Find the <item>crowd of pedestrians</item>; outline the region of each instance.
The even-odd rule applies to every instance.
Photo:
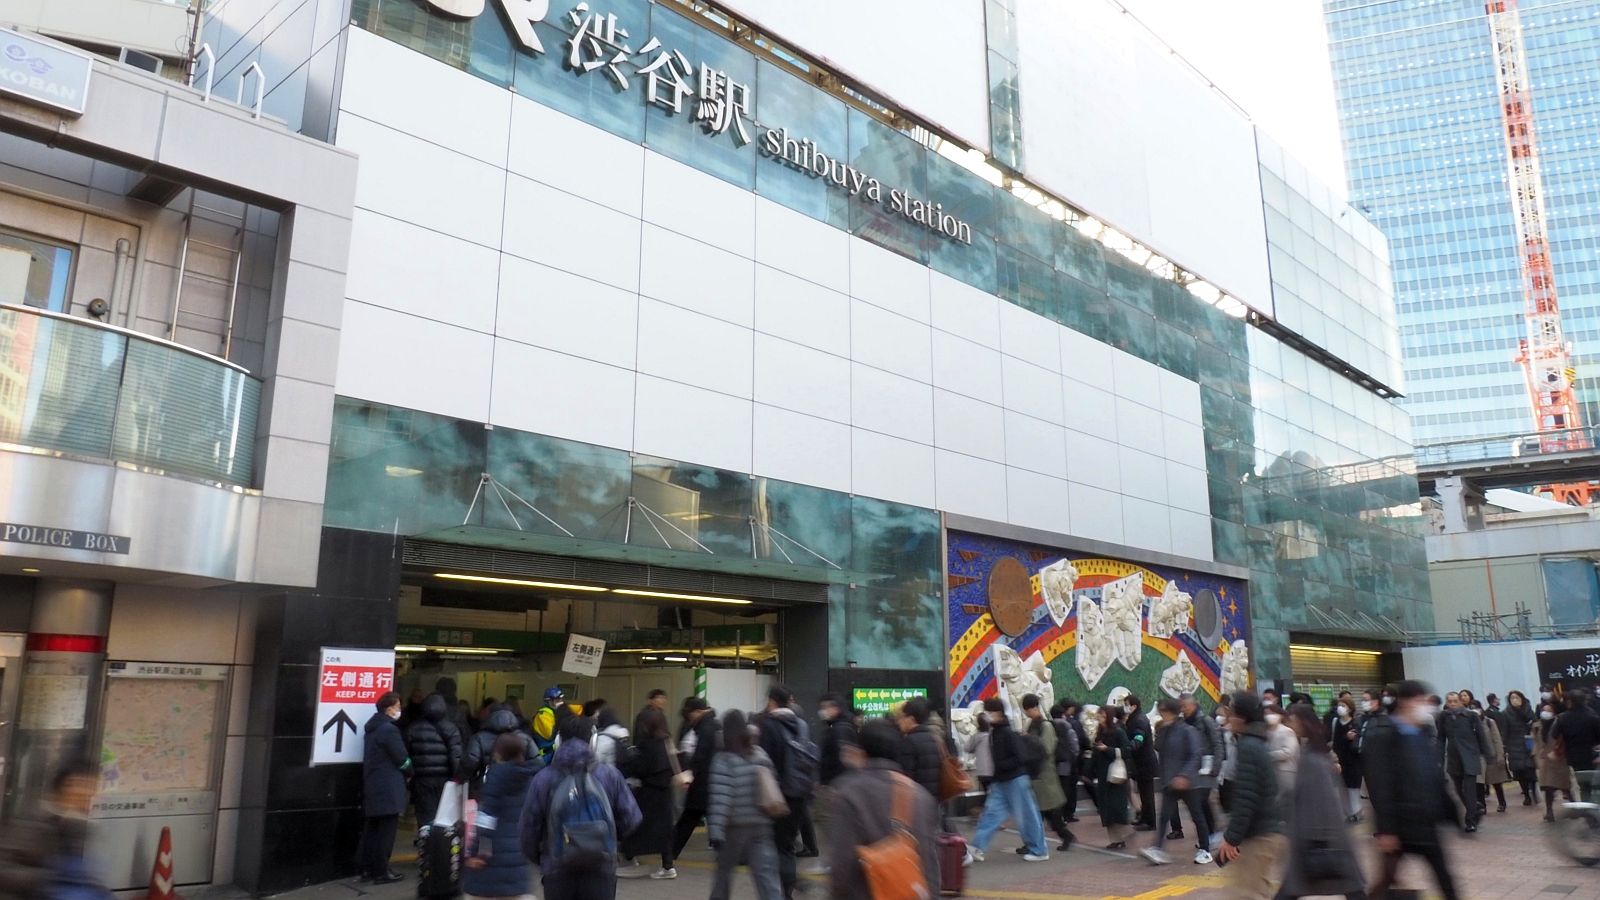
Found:
[[[803,888],[799,860],[814,856],[833,897],[874,897],[884,879],[911,880],[930,897],[965,880],[964,868],[987,860],[1004,825],[1015,827],[1021,859],[1036,864],[1073,848],[1081,797],[1094,806],[1111,850],[1127,850],[1138,832],[1153,832],[1137,854],[1156,866],[1174,863],[1173,843],[1192,844],[1193,863],[1224,865],[1235,897],[1385,896],[1405,855],[1418,856],[1431,868],[1445,900],[1459,896],[1440,835],[1446,825],[1475,833],[1490,809],[1506,812],[1508,782],[1528,807],[1543,798],[1548,821],[1557,798],[1590,797],[1600,746],[1600,719],[1583,692],[1489,695],[1457,690],[1440,699],[1416,681],[1339,697],[1323,711],[1304,695],[1237,693],[1207,708],[1193,694],[1159,701],[1151,718],[1138,695],[1089,711],[1071,699],[1049,708],[1028,694],[1010,711],[998,697],[986,700],[975,732],[960,745],[928,699],[911,699],[886,718],[865,720],[836,695],[823,696],[813,722],[783,685],[772,686],[761,711],[717,713],[699,696],[683,700],[672,723],[665,692],[654,690],[629,729],[603,700],[573,707],[553,688],[530,720],[511,704],[487,704],[471,716],[447,678],[429,695],[385,695],[365,729],[366,825],[359,868],[363,881],[399,880],[388,864],[399,819],[409,802],[421,827],[449,821],[440,796],[471,796],[478,810],[465,849],[460,888],[471,897],[524,897],[537,868],[545,898],[613,898],[618,878],[676,879],[675,862],[702,826],[715,859],[711,900],[728,897],[737,867],[746,866],[760,900],[788,900]],[[1376,861],[1369,881],[1358,862],[1364,797],[1370,800]],[[956,798],[981,804],[970,845],[951,828]]]

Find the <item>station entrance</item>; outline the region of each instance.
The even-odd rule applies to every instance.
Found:
[[[761,709],[768,686],[779,680],[822,686],[826,679],[827,584],[662,567],[642,562],[585,559],[412,539],[405,542],[399,592],[395,687],[406,698],[431,692],[441,676],[455,680],[458,699],[474,719],[488,702],[509,703],[530,719],[549,687],[558,687],[573,705],[602,698],[627,721],[655,689],[666,690],[674,707],[688,696],[704,696],[714,709]],[[597,677],[562,671],[570,635],[604,641],[605,649]]]

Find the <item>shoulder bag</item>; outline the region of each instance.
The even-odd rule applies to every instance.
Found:
[[[967,793],[973,789],[973,781],[958,758],[951,756],[941,736],[934,735],[940,756],[939,801],[944,802]]]
[[[930,895],[918,845],[910,826],[915,807],[914,800],[918,786],[904,775],[893,773],[890,831],[886,836],[870,845],[859,847],[857,853],[867,884],[870,900],[926,900]]]
[[[1128,768],[1121,755],[1120,747],[1113,751],[1115,756],[1107,771],[1106,780],[1112,784],[1122,784],[1128,781]]]
[[[759,808],[767,817],[775,820],[787,817],[790,810],[778,784],[776,776],[771,766],[758,762],[750,762],[755,769],[757,803]]]

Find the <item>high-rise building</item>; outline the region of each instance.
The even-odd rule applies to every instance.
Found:
[[[1350,200],[1388,236],[1406,377],[1406,400],[1417,445],[1533,431],[1534,421],[1517,347],[1526,333],[1523,281],[1508,171],[1500,85],[1488,13],[1480,0],[1324,0],[1351,193]],[[1520,0],[1520,10],[1542,180],[1546,227],[1566,336],[1572,345],[1584,422],[1596,423],[1600,389],[1595,363],[1600,350],[1600,140],[1600,0]]]

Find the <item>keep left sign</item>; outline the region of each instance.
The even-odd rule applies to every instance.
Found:
[[[375,704],[378,698],[393,689],[394,652],[387,650],[324,647],[322,651],[319,679],[317,713],[314,723],[312,765],[361,762],[364,741],[363,726],[376,711]]]

